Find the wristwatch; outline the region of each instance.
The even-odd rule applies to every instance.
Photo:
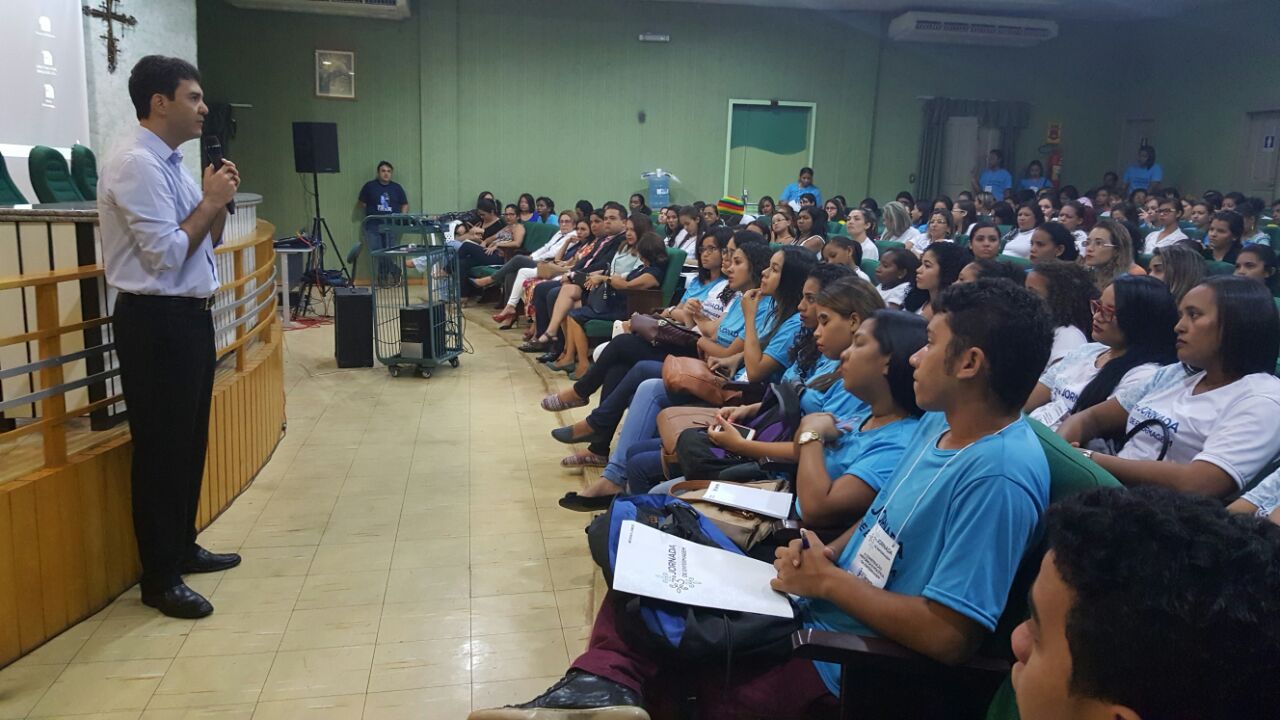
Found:
[[[809,430],[810,431],[804,431],[800,433],[796,441],[798,446],[802,446],[813,442],[822,440],[822,436],[817,432]]]
[[[1091,460],[1094,454],[1094,451],[1090,449],[1085,449],[1081,448],[1080,451],[1084,458]]]

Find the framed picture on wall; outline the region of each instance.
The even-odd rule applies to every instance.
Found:
[[[356,99],[355,78],[355,52],[317,49],[315,53],[315,93],[317,97],[343,99]]]

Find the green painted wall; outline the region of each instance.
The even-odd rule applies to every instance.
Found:
[[[1035,107],[1018,160],[1030,160],[1050,119],[1063,122],[1069,181],[1088,186],[1114,159],[1121,113],[1108,83],[1079,81],[1080,67],[1124,65],[1119,32],[1104,24],[1064,24],[1062,38],[1030,50],[903,44],[880,40],[885,19],[872,14],[789,11],[732,6],[586,0],[420,0],[408,21],[392,22],[237,9],[220,0],[198,0],[200,62],[210,98],[254,104],[238,112],[239,132],[231,154],[242,165],[246,188],[265,194],[263,214],[283,230],[304,226],[312,215],[310,200],[292,169],[291,121],[337,121],[343,173],[320,177],[324,213],[344,248],[356,237],[355,194],[381,158],[391,160],[415,210],[442,211],[470,205],[479,190],[491,190],[507,202],[524,190],[553,197],[562,209],[583,196],[597,203],[643,189],[642,171],[661,166],[682,178],[671,190],[676,202],[718,198],[722,191],[728,107],[730,98],[817,102],[815,153],[816,182],[829,194],[841,193],[855,201],[869,193],[882,199],[912,185],[920,134],[920,95],[1024,100]],[[357,52],[357,100],[316,99],[312,91],[312,52],[316,47]],[[638,43],[642,30],[670,33],[670,44]],[[781,187],[752,191],[777,195]]]
[[[1213,5],[1196,14],[1154,23],[1134,44],[1129,117],[1157,119],[1152,139],[1167,180],[1183,189],[1197,191],[1214,188],[1224,191],[1242,187],[1245,179],[1242,163],[1248,112],[1280,110],[1280,53],[1274,51],[1280,29],[1280,3],[1275,0],[1253,0],[1231,5]]]

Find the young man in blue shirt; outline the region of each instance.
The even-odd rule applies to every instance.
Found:
[[[809,193],[814,195],[814,204],[820,205],[822,201],[822,194],[820,189],[813,184],[814,170],[809,167],[804,167],[800,170],[798,181],[790,184],[785,188],[779,198],[779,202],[786,203],[799,203],[802,194]]]
[[[917,402],[929,412],[920,422],[909,450],[861,523],[825,548],[814,534],[777,551],[775,589],[799,596],[799,617],[806,626],[881,635],[941,662],[959,663],[971,655],[1002,612],[1015,573],[1048,502],[1049,472],[1040,444],[1020,412],[1050,354],[1053,322],[1043,302],[1031,293],[1006,281],[983,280],[953,286],[943,293],[928,328],[928,344],[913,356]],[[654,680],[672,661],[626,639],[644,631],[618,612],[619,596],[609,593],[596,620],[587,651],[576,660],[564,678],[539,697],[520,706],[472,712],[470,720],[568,720],[590,709],[597,720],[645,719],[643,692],[663,690]],[[789,656],[772,665],[735,674],[726,688],[724,667],[681,667],[697,683],[700,717],[826,718],[838,711],[839,668]],[[797,442],[829,441],[805,432]]]
[[[1008,170],[1003,167],[1003,152],[997,149],[993,149],[988,153],[987,168],[973,182],[973,192],[989,192],[998,199],[1004,198],[1006,192],[1013,188],[1013,179]]]

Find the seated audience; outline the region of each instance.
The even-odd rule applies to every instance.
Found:
[[[860,269],[863,258],[861,245],[849,237],[838,235],[830,238],[824,247],[821,253],[822,258],[825,262],[843,265],[850,268],[859,278],[870,282],[870,278]]]
[[[919,254],[933,244],[940,242],[951,242],[955,233],[955,222],[951,212],[943,209],[937,209],[932,211],[928,218],[924,235],[917,236],[911,249]]]
[[[1210,200],[1203,198],[1193,200],[1190,210],[1186,215],[1187,219],[1193,224],[1195,231],[1199,233],[1199,238],[1206,239],[1212,217],[1216,212],[1213,204]]]
[[[1033,541],[1049,495],[1049,471],[1038,440],[1020,411],[1052,344],[1050,324],[1041,303],[1025,291],[1004,283],[981,282],[952,288],[940,298],[938,315],[930,321],[928,343],[914,355],[916,399],[927,414],[919,423],[908,452],[860,522],[827,547],[814,533],[777,551],[775,589],[799,597],[800,617],[806,627],[883,636],[935,660],[957,664],[973,654],[1000,617],[1018,566]],[[606,595],[586,649],[562,679],[539,697],[512,708],[473,711],[472,720],[573,718],[616,708],[617,717],[645,717],[641,708],[663,696],[685,697],[686,684],[697,689],[701,713],[714,717],[812,717],[832,715],[837,706],[839,667],[790,656],[773,661],[756,672],[726,677],[722,667],[682,668],[678,682],[654,682],[673,659],[659,656],[636,637],[647,630],[621,611],[617,594]],[[898,549],[891,573],[878,574],[864,558],[863,544],[872,530],[878,535],[890,535]],[[990,314],[992,306],[1009,308],[1007,313]]]
[[[1181,203],[1177,199],[1171,198],[1155,199],[1156,206],[1154,216],[1148,215],[1147,223],[1160,229],[1148,234],[1145,239],[1143,252],[1147,254],[1153,254],[1155,249],[1170,246],[1182,240],[1188,239],[1187,235],[1182,231],[1179,222],[1182,217]]]
[[[504,209],[502,225],[478,242],[463,242],[457,249],[459,277],[470,279],[470,272],[473,267],[484,265],[502,265],[522,249],[525,233],[525,229],[519,220],[519,211],[515,205],[507,205]],[[482,235],[497,224],[487,222],[483,212],[489,208],[488,201],[484,201],[485,205],[481,210]],[[469,287],[475,288],[469,282],[461,286],[464,291]]]
[[[1032,618],[1014,630],[1012,645],[1017,661],[1011,673],[1019,714],[1025,720],[1104,718],[1122,720],[1196,720],[1210,718],[1257,720],[1273,717],[1280,704],[1280,685],[1274,682],[1280,600],[1280,530],[1253,518],[1231,517],[1215,502],[1152,489],[1130,490],[1098,489],[1057,502],[1047,511],[1047,550],[1029,597]]]
[[[479,289],[496,284],[502,288],[508,276],[514,276],[511,290],[505,308],[492,318],[504,329],[512,327],[517,316],[517,307],[523,293],[524,282],[537,276],[539,265],[545,265],[544,273],[548,277],[557,276],[567,270],[580,244],[578,240],[579,232],[584,240],[589,234],[587,222],[578,223],[575,230],[574,213],[566,211],[559,215],[559,231],[544,245],[528,255],[516,255],[491,276],[472,280]]]
[[[722,298],[728,285],[728,280],[724,274],[726,249],[733,238],[733,232],[727,228],[719,228],[702,238],[700,252],[695,255],[700,262],[697,274],[688,279],[680,303],[662,311],[661,315],[688,327],[696,327],[694,319],[699,313],[714,320],[723,314],[726,304]]]
[[[565,354],[549,367],[554,370],[567,372],[572,380],[579,380],[586,372],[577,368],[578,363],[589,364],[590,354],[589,342],[585,330],[586,324],[594,320],[614,321],[627,319],[630,315],[627,310],[627,292],[632,291],[655,290],[660,287],[666,271],[667,256],[665,247],[658,235],[651,230],[637,236],[636,219],[649,217],[636,212],[628,222],[627,240],[619,249],[608,272],[587,277],[583,286],[584,299],[581,306],[569,312],[565,322]],[[596,303],[586,302],[590,297],[603,294],[603,302]]]
[[[524,223],[526,222],[537,223],[542,221],[542,216],[536,211],[536,202],[533,195],[529,193],[523,193],[519,195],[516,207],[519,222]]]
[[[535,207],[538,215],[543,223],[548,224],[557,224],[559,221],[554,202],[551,198],[544,196],[536,198]]]
[[[1104,218],[1098,222],[1090,232],[1086,242],[1083,261],[1092,278],[1095,287],[1100,291],[1104,289],[1118,278],[1128,275],[1146,275],[1145,271],[1135,263],[1131,235],[1124,225],[1110,218]]]
[[[1184,242],[1158,249],[1152,255],[1149,265],[1149,275],[1165,283],[1176,300],[1180,301],[1191,288],[1196,286],[1206,275],[1206,266],[1203,257],[1194,247]]]
[[[759,217],[771,218],[776,211],[776,205],[774,199],[770,196],[765,195],[761,197],[757,203],[756,215]]]
[[[795,229],[793,224],[789,216],[785,211],[780,210],[772,214],[771,219],[771,226],[773,242],[783,245],[789,245],[796,244]]]
[[[1087,239],[1089,230],[1094,225],[1096,215],[1093,210],[1085,205],[1080,201],[1072,201],[1064,202],[1058,212],[1057,221],[1071,233],[1075,241],[1078,255],[1082,255],[1084,251],[1084,244]]]
[[[1089,342],[1088,334],[1092,325],[1091,301],[1099,296],[1087,271],[1078,265],[1058,260],[1048,260],[1034,266],[1026,277],[1026,287],[1044,299],[1054,320],[1054,341],[1048,365],[1052,365],[1061,359],[1069,352]]]
[[[1065,420],[1058,431],[1068,442],[1082,443],[1127,432],[1134,434],[1115,456],[1084,451],[1126,485],[1161,485],[1183,492],[1224,497],[1243,488],[1280,453],[1280,435],[1274,421],[1280,411],[1280,380],[1273,374],[1280,347],[1280,320],[1269,292],[1256,282],[1231,276],[1210,277],[1187,293],[1180,303],[1180,318],[1176,326],[1178,363],[1163,367],[1144,388],[1122,393]]]
[[[1242,215],[1243,226],[1242,242],[1246,245],[1256,244],[1267,245],[1271,244],[1270,236],[1258,227],[1258,222],[1266,203],[1260,198],[1250,197],[1241,202],[1237,203],[1235,210]]]
[[[630,214],[640,214],[648,216],[652,215],[652,211],[647,205],[645,196],[641,193],[633,193],[629,198],[628,206]]]
[[[797,232],[792,244],[801,246],[808,250],[816,256],[821,252],[826,242],[828,231],[826,215],[817,208],[811,206],[801,208],[796,217],[796,224]]]
[[[1044,176],[1044,170],[1043,165],[1039,159],[1030,161],[1026,168],[1023,175],[1018,184],[1018,189],[1027,189],[1035,191],[1039,191],[1046,188],[1050,180]]]
[[[1277,256],[1275,251],[1272,247],[1255,244],[1242,249],[1238,254],[1235,265],[1235,275],[1260,281],[1271,290],[1275,290],[1277,274]]]
[[[1028,259],[1030,255],[1032,236],[1036,228],[1044,224],[1045,219],[1039,205],[1033,202],[1025,202],[1018,206],[1016,213],[1016,227],[1010,230],[1003,239],[1004,243],[1002,254]]]
[[[962,234],[968,236],[971,232],[974,226],[979,220],[977,210],[972,200],[959,199],[955,203],[952,212],[952,216],[956,234]]]
[[[1075,262],[1078,257],[1076,239],[1064,224],[1055,221],[1045,223],[1034,229],[1028,259],[1034,264],[1052,260]]]
[[[929,246],[921,256],[921,262],[913,280],[913,289],[909,291],[902,305],[903,310],[919,314],[928,319],[933,316],[935,302],[948,287],[956,282],[962,269],[972,260],[972,255],[967,249],[953,243],[942,242]]]
[[[899,309],[903,307],[908,294],[914,287],[914,279],[919,268],[920,260],[914,253],[904,248],[890,248],[881,255],[875,274],[876,288],[888,309]]]
[[[893,242],[900,243],[919,255],[915,248],[919,243],[920,232],[912,226],[910,209],[898,200],[885,204],[883,219],[885,226],[885,230],[881,239],[886,242]]]
[[[991,259],[972,259],[961,271],[956,282],[961,283],[975,282],[980,279],[1002,279],[1010,281],[1019,286],[1024,286],[1027,273],[1025,269],[1008,262]]]
[[[1092,342],[1079,346],[1045,371],[1024,408],[1033,418],[1056,430],[1067,416],[1093,406],[1121,392],[1144,385],[1159,368],[1176,361],[1174,326],[1177,321],[1177,307],[1166,286],[1150,277],[1121,276],[1103,290],[1100,299],[1092,302]]]
[[[871,236],[875,230],[876,222],[874,212],[860,207],[851,209],[847,212],[846,229],[848,237],[860,246],[862,258],[866,260],[879,261],[879,251]]]
[[[970,227],[968,246],[976,259],[983,260],[993,260],[999,256],[1001,248],[1001,240],[999,230],[993,223],[981,221]]]
[[[1242,216],[1238,213],[1231,211],[1221,211],[1210,216],[1209,226],[1204,238],[1206,243],[1205,255],[1207,259],[1219,262],[1231,263],[1234,267],[1239,253],[1243,246],[1244,225]]]

